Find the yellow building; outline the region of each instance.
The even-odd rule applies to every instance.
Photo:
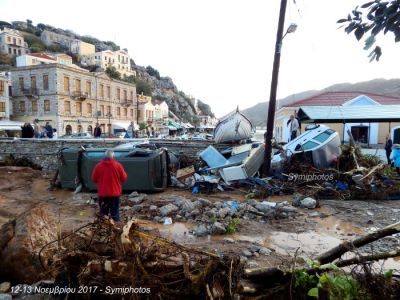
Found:
[[[326,106],[326,112],[328,116],[330,112],[336,106],[355,106],[388,105],[400,105],[400,98],[369,93],[357,92],[326,92],[280,107],[276,113],[274,136],[278,142],[288,142],[290,135],[288,123],[291,115],[295,115],[298,110],[302,107],[313,107]],[[389,133],[394,143],[400,143],[400,123],[394,122],[370,122],[348,123],[344,121],[340,123],[321,123],[340,133],[341,139],[345,142],[349,142],[349,136],[346,130],[350,130],[355,140],[360,143],[376,145],[385,143],[385,138]],[[303,123],[301,128],[303,132],[306,124]]]

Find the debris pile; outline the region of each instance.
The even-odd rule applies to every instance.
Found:
[[[55,285],[72,288],[77,288],[81,286],[97,286],[98,290],[86,297],[95,299],[105,293],[106,289],[127,296],[146,294],[152,298],[162,297],[163,299],[202,298],[230,298],[237,292],[238,284],[243,269],[238,257],[220,257],[214,254],[186,247],[169,241],[141,230],[135,221],[131,220],[121,228],[108,219],[104,220],[99,219],[64,237],[59,241],[61,246],[54,258],[53,264],[46,268],[46,272],[55,276]],[[142,287],[142,291],[136,292],[132,291],[129,287]],[[46,247],[42,250],[46,252]]]

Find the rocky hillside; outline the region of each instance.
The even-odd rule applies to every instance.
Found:
[[[392,79],[388,80],[384,79],[373,79],[375,80],[366,81],[353,84],[349,83],[342,83],[333,85],[321,90],[310,90],[295,94],[289,96],[279,100],[278,106],[280,106],[295,102],[324,92],[366,92],[384,95],[400,97],[400,79]],[[257,103],[255,106],[243,110],[243,113],[252,121],[255,126],[266,126],[267,113],[268,107],[268,102]]]
[[[117,78],[136,84],[138,93],[150,96],[159,101],[166,101],[169,107],[171,112],[184,121],[187,121],[197,125],[199,121],[198,116],[203,115],[214,116],[209,105],[206,104],[199,100],[189,96],[177,88],[170,77],[161,77],[158,71],[150,66],[144,67],[136,65],[133,58],[131,61],[132,69],[136,70],[137,77],[133,78],[121,78],[114,69],[107,73],[112,77]],[[16,21],[9,23],[0,21],[0,26],[7,26],[21,31],[32,53],[33,52],[62,52],[72,56],[74,63],[80,65],[80,59],[75,55],[69,52],[69,49],[59,45],[53,45],[48,47],[39,39],[42,31],[47,30],[82,40],[95,45],[96,51],[111,50],[119,50],[120,46],[111,41],[102,41],[94,37],[80,35],[69,30],[60,29],[47,24],[39,23],[35,26],[29,19],[26,22]],[[15,58],[11,59],[5,56],[0,58],[0,64],[4,71],[4,65],[15,65]],[[91,71],[96,71],[92,68]],[[80,66],[86,68],[85,66]]]

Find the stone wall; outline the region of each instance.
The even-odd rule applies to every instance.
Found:
[[[123,143],[127,143],[127,140],[115,139],[95,139],[81,140],[59,139],[54,140],[46,139],[0,139],[0,161],[4,159],[11,154],[16,158],[20,158],[25,157],[34,163],[39,165],[45,170],[57,170],[57,155],[60,150],[67,147],[78,147],[81,145],[85,145],[85,147],[104,148],[111,148]],[[155,144],[159,147],[165,147],[170,151],[177,154],[184,154],[190,157],[197,157],[200,151],[213,144],[212,142],[206,141],[187,141],[165,140],[151,140],[150,142]],[[223,149],[227,147],[226,145],[213,145],[218,149]]]

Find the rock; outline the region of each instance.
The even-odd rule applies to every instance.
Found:
[[[254,251],[253,256],[258,257],[261,255],[257,252],[255,252]]]
[[[157,211],[158,207],[154,205],[151,205],[149,208],[150,211]]]
[[[193,204],[194,208],[201,208],[202,206],[202,202],[198,200],[194,201]]]
[[[272,202],[264,201],[262,202],[257,204],[255,207],[258,211],[265,213],[269,213],[276,205],[276,203]]]
[[[254,207],[258,204],[260,204],[258,203],[260,202],[255,199],[249,199],[247,202],[248,204]]]
[[[259,250],[259,254],[267,256],[271,254],[272,251],[270,249],[263,247],[262,246]]]
[[[258,268],[259,266],[260,265],[256,262],[252,261],[248,261],[246,264],[246,267],[249,268]]]
[[[289,206],[285,206],[279,209],[282,211],[288,213],[293,213],[297,212],[297,211],[296,207],[294,207],[290,205]]]
[[[320,213],[315,211],[315,212],[310,213],[309,216],[312,217],[320,217]]]
[[[139,193],[136,191],[132,192],[132,193],[128,195],[128,198],[133,198],[139,196]]]
[[[158,216],[156,216],[152,219],[156,222],[160,222],[160,221],[162,218]]]
[[[56,217],[51,214],[51,209],[44,203],[40,203],[17,217],[14,221],[4,224],[0,229],[0,278],[6,278],[11,282],[35,282],[40,279],[40,275],[43,271],[38,256],[39,251],[47,244],[57,239],[56,227]],[[57,246],[55,243],[45,248],[41,254],[41,260],[46,268],[48,262],[53,256],[53,252]]]
[[[261,247],[257,245],[252,245],[248,247],[248,250],[251,252],[257,252],[259,251]]]
[[[313,209],[317,206],[317,201],[314,199],[310,197],[309,197],[302,199],[300,202],[300,207],[304,208]]]
[[[174,212],[178,211],[178,207],[176,205],[172,204],[169,204],[165,205],[160,208],[160,212],[162,216],[166,216],[173,212]]]
[[[218,212],[218,216],[223,219],[224,218],[225,218],[230,211],[230,208],[226,208],[228,207],[224,208],[221,208]]]
[[[211,206],[211,204],[212,204],[210,200],[202,198],[198,198],[198,201],[200,201],[202,205],[203,206],[208,207],[206,206]]]
[[[0,300],[12,300],[12,296],[8,294],[4,294],[0,293]]]
[[[296,207],[300,207],[300,203],[303,198],[304,200],[304,196],[300,194],[296,194],[293,196],[292,205]]]
[[[184,212],[191,212],[195,207],[192,202],[192,201],[183,197],[180,197],[175,200],[175,204]]]
[[[219,209],[223,206],[222,202],[218,201],[214,203],[214,207],[218,209]]]
[[[243,250],[242,250],[241,254],[246,257],[251,257],[253,255],[249,250],[245,249]]]
[[[209,232],[207,228],[204,224],[199,224],[201,225],[197,225],[193,230],[194,235],[197,236],[204,236],[209,234]]]
[[[138,204],[136,205],[135,205],[131,208],[136,212],[138,212],[142,210],[143,209],[143,205]]]
[[[148,196],[145,194],[139,194],[139,195],[135,197],[130,197],[129,195],[128,200],[136,204],[138,204],[142,202],[143,202],[143,200]]]
[[[225,234],[226,230],[226,228],[223,224],[219,222],[215,222],[211,227],[211,233],[214,234]]]
[[[235,243],[235,240],[231,238],[224,238],[223,241],[227,243],[231,243],[231,244]]]
[[[10,282],[4,282],[0,284],[0,293],[6,293],[10,290],[11,286]]]
[[[199,209],[195,209],[191,211],[190,214],[190,215],[194,217],[200,215],[200,210]]]

